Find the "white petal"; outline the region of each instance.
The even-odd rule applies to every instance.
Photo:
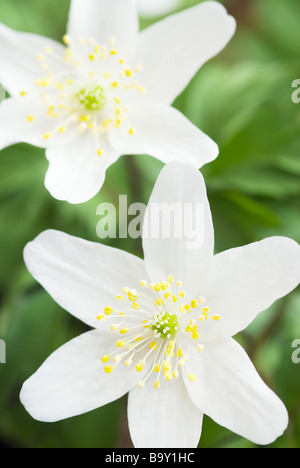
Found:
[[[24,252],[25,263],[29,271],[39,283],[43,286],[59,305],[84,322],[93,327],[99,327],[102,323],[97,320],[97,316],[102,314],[105,306],[114,306],[114,297],[120,294],[122,287],[127,286],[131,288],[137,288],[141,279],[147,278],[143,261],[138,258],[123,251],[92,242],[85,241],[58,231],[49,230],[44,232],[26,246]]]
[[[198,168],[211,161],[217,157],[219,152],[218,147],[211,139],[195,126],[177,110],[164,104],[144,101],[145,103],[141,102],[140,106],[131,112],[128,117],[130,124],[135,129],[135,134],[131,135],[126,125],[111,132],[109,136],[112,146],[124,154],[149,154],[166,163],[172,161],[177,160],[192,164]]]
[[[162,379],[160,388],[156,389],[147,382],[143,388],[134,388],[129,392],[128,409],[128,413],[129,427],[132,440],[136,448],[193,448],[197,447],[201,434],[203,414],[199,410],[192,402],[183,383],[182,378],[178,378],[168,382]]]
[[[135,0],[72,0],[69,19],[68,32],[70,36],[75,38],[80,37],[92,38],[103,45],[108,44],[110,38],[115,37],[117,42],[115,46],[121,53],[126,55],[128,61],[134,52],[136,45],[138,30],[138,17],[135,2]]]
[[[208,1],[162,20],[140,33],[139,46],[135,62],[144,64],[139,78],[148,91],[150,96],[167,103],[171,103],[183,90],[201,66],[224,48],[234,33],[236,25],[235,20],[229,16],[223,6],[216,2]]]
[[[187,293],[191,295],[198,293],[202,281],[207,275],[206,269],[212,260],[214,244],[214,234],[210,209],[207,197],[205,184],[201,173],[191,166],[183,163],[175,162],[166,165],[159,176],[150,199],[145,216],[143,235],[143,243],[146,267],[153,281],[166,280],[171,273],[176,279],[182,281]],[[159,225],[160,220],[157,215],[159,206],[164,211]],[[175,211],[172,217],[172,207]]]
[[[281,237],[274,237],[242,247],[226,251],[214,257],[212,266],[211,275],[207,277],[203,287],[205,296],[213,312],[221,316],[220,320],[214,323],[214,331],[220,333],[231,336],[246,328],[258,314],[271,306],[273,302],[291,292],[300,283],[300,246],[293,240]]]
[[[138,9],[141,15],[145,17],[151,17],[160,15],[164,15],[168,13],[178,7],[180,3],[180,0],[138,0]]]
[[[244,350],[233,339],[225,338],[217,344],[207,344],[203,352],[199,353],[196,347],[189,350],[189,367],[191,372],[197,375],[197,382],[191,382],[186,376],[185,381],[189,393],[193,401],[204,414],[206,414],[219,424],[248,439],[262,445],[271,443],[284,432],[288,423],[288,416],[285,407],[281,401],[266,385],[259,376]]]
[[[103,154],[100,157],[97,153],[97,144],[93,136],[86,134],[85,135],[75,136],[72,143],[59,147],[47,148],[46,155],[50,164],[45,181],[45,185],[53,197],[59,200],[65,200],[71,203],[76,204],[86,202],[95,196],[99,191],[104,183],[106,170],[121,154],[112,150],[105,141],[99,142],[99,146]]]
[[[41,67],[41,62],[35,57],[39,53],[43,53],[45,47],[50,47],[58,58],[56,65],[54,63],[52,68],[53,72],[57,71],[61,72],[63,67],[64,46],[51,39],[33,34],[14,31],[0,23],[0,80],[11,95],[15,96],[20,95],[21,91],[27,92],[36,88],[35,80],[44,76],[45,72]]]
[[[8,98],[0,104],[0,126],[1,130],[0,139],[0,149],[21,142],[32,144],[32,145],[42,147],[68,143],[72,137],[68,132],[64,134],[57,133],[53,135],[51,139],[45,139],[44,136],[46,134],[59,124],[48,116],[44,104],[37,98],[31,95],[21,98]]]
[[[33,418],[46,422],[54,422],[93,410],[119,398],[130,390],[137,382],[138,378],[136,370],[120,365],[110,374],[105,374],[101,357],[111,349],[113,343],[111,334],[106,334],[99,330],[95,330],[86,333],[74,339],[63,346],[51,355],[34,375],[25,382],[20,395],[21,401]]]

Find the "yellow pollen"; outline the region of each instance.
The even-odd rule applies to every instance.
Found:
[[[219,320],[221,317],[219,315],[215,315],[211,317],[214,318],[212,319],[216,321]]]
[[[98,315],[97,318],[97,320],[101,321],[102,320],[106,317],[103,315]]]
[[[107,363],[109,361],[110,357],[109,355],[103,355],[101,359],[101,360],[103,363]]]
[[[64,35],[63,37],[63,41],[66,45],[70,45],[71,43],[71,37],[68,35]]]
[[[116,343],[116,346],[120,348],[125,346],[126,344],[126,342],[122,340],[118,340]]]
[[[114,366],[110,365],[108,365],[104,367],[104,369],[105,373],[109,374],[110,372],[111,374],[114,368]]]
[[[103,155],[103,150],[100,148],[97,149],[97,154],[99,157]]]
[[[161,367],[161,365],[159,364],[155,364],[153,369],[154,371],[154,372],[158,373],[160,371]]]
[[[136,365],[136,369],[139,373],[140,372],[142,371],[144,367],[144,363],[141,361]]]
[[[195,374],[191,374],[191,372],[188,376],[189,380],[192,382],[196,381],[197,380],[197,376]]]
[[[52,134],[49,132],[48,132],[44,134],[44,139],[47,140],[51,138]]]
[[[129,130],[129,134],[132,135],[134,135],[136,133],[136,129],[133,127],[132,126]]]
[[[28,115],[27,117],[27,121],[31,123],[32,122],[35,120],[35,116],[31,115]]]
[[[121,329],[120,332],[122,334],[126,334],[128,332],[129,328],[125,327]]]
[[[113,309],[110,307],[105,307],[104,312],[106,315],[111,315],[113,313]]]
[[[117,55],[118,52],[117,49],[111,49],[110,52],[111,55]]]
[[[157,389],[161,386],[160,385],[159,381],[155,381],[154,384],[155,389]]]

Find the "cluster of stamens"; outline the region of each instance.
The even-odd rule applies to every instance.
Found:
[[[116,39],[111,37],[108,45],[100,45],[93,39],[86,40],[82,38],[74,39],[67,35],[63,39],[66,46],[64,58],[59,57],[51,47],[47,47],[36,55],[42,69],[46,72],[45,76],[35,81],[36,86],[41,89],[39,95],[45,105],[45,113],[54,120],[60,121],[42,135],[46,141],[54,136],[75,128],[80,133],[91,132],[96,142],[98,156],[102,156],[101,137],[112,129],[124,126],[130,135],[134,135],[137,131],[130,123],[129,117],[130,109],[128,102],[134,94],[143,95],[147,92],[138,82],[136,78],[141,69],[141,65],[131,68],[120,55],[116,45]],[[65,62],[66,66],[64,71],[58,74],[52,71],[57,64]],[[30,113],[27,117],[28,124],[34,122],[38,116]],[[25,96],[26,92],[22,90],[21,95]]]
[[[140,389],[144,386],[149,377],[155,375],[154,388],[159,389],[161,377],[168,381],[178,378],[181,367],[186,365],[189,381],[196,381],[197,377],[189,368],[189,357],[188,353],[191,346],[196,346],[199,351],[204,351],[204,346],[199,341],[201,322],[211,319],[220,320],[220,315],[210,315],[210,308],[204,306],[205,300],[203,296],[188,303],[184,300],[186,295],[180,281],[175,282],[174,277],[170,274],[168,281],[148,284],[145,280],[141,280],[139,285],[145,290],[140,292],[124,287],[121,294],[114,297],[119,301],[124,303],[125,307],[121,310],[115,310],[111,307],[106,307],[103,313],[97,317],[100,321],[110,319],[114,320],[110,327],[111,330],[117,332],[119,336],[115,343],[116,349],[110,353],[103,355],[101,359],[104,364],[104,371],[109,374],[120,364],[129,367],[135,363],[137,373],[147,369],[147,374],[139,383]],[[187,314],[191,314],[188,319]]]

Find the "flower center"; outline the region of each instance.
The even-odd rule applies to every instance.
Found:
[[[104,94],[104,87],[97,85],[91,85],[79,91],[76,96],[82,106],[87,110],[94,111],[101,110],[105,106],[106,102],[106,98]]]
[[[146,94],[146,90],[137,82],[137,76],[141,69],[141,65],[131,67],[121,55],[116,47],[116,40],[113,36],[106,45],[98,44],[94,39],[74,38],[65,35],[63,39],[66,46],[64,56],[58,56],[51,47],[45,47],[43,51],[39,52],[36,56],[45,75],[41,78],[36,79],[35,84],[41,90],[39,96],[45,106],[45,114],[50,117],[49,130],[43,136],[46,141],[68,131],[83,133],[89,132],[94,141],[98,157],[102,156],[104,151],[102,142],[108,132],[123,128],[133,137],[136,133],[136,128],[130,123],[131,102],[136,102],[142,96]],[[27,115],[27,122],[31,125],[38,119],[34,113]],[[25,96],[27,91],[22,91],[20,96]],[[57,70],[60,63],[62,70]]]
[[[199,352],[204,351],[204,346],[200,343],[202,323],[211,318],[216,321],[220,319],[219,315],[210,315],[210,307],[204,307],[205,298],[201,297],[186,303],[181,281],[174,282],[174,278],[171,274],[166,282],[152,283],[148,284],[143,280],[139,281],[143,291],[139,292],[127,287],[122,288],[122,293],[115,296],[116,300],[125,305],[121,310],[115,310],[109,306],[104,309],[104,313],[98,315],[98,321],[113,320],[110,329],[115,332],[119,333],[119,337],[115,342],[116,349],[102,356],[101,360],[104,364],[104,371],[109,374],[118,366],[123,364],[127,367],[135,365],[137,372],[148,371],[138,385],[141,389],[145,385],[146,381],[154,377],[153,387],[157,390],[160,386],[160,379],[163,378],[167,381],[178,378],[181,366],[187,366],[189,381],[197,381],[197,377],[189,368],[189,357],[188,353],[191,347],[196,347]]]
[[[153,317],[154,324],[149,328],[156,334],[161,338],[166,339],[174,338],[177,334],[179,330],[179,324],[177,315],[175,314],[170,315],[167,311],[166,313],[157,315]]]

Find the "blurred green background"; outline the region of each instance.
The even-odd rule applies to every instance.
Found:
[[[235,37],[221,54],[204,66],[174,105],[220,145],[220,157],[204,169],[216,232],[216,250],[220,251],[275,235],[289,236],[300,242],[300,105],[292,103],[292,81],[300,76],[299,62],[300,28],[300,0],[230,0],[222,2],[237,19],[238,27]],[[85,326],[58,307],[27,272],[21,255],[25,244],[45,229],[53,228],[97,242],[96,229],[97,222],[96,207],[102,202],[118,203],[118,194],[128,194],[128,203],[147,201],[163,164],[151,157],[123,157],[109,169],[106,182],[101,192],[87,204],[74,206],[52,199],[44,187],[44,176],[48,166],[43,151],[26,145],[17,145],[0,152],[0,337],[7,342],[7,364],[0,364],[0,447],[60,448],[131,447],[126,418],[126,397],[92,413],[54,424],[45,424],[34,421],[25,411],[19,401],[19,392],[22,384],[56,348],[85,330]],[[293,448],[300,447],[300,364],[292,364],[292,340],[300,337],[300,293],[298,289],[263,314],[244,332],[237,337],[246,349],[264,379],[286,404],[290,415],[290,424],[285,434],[269,447]],[[70,0],[0,0],[0,21],[15,29],[39,33],[59,40],[64,35]],[[252,443],[219,426],[205,416],[200,447],[241,448],[255,447]],[[135,254],[141,255],[141,241],[129,239],[103,241]],[[141,18],[142,29],[160,18]],[[199,2],[182,0],[181,9]]]

